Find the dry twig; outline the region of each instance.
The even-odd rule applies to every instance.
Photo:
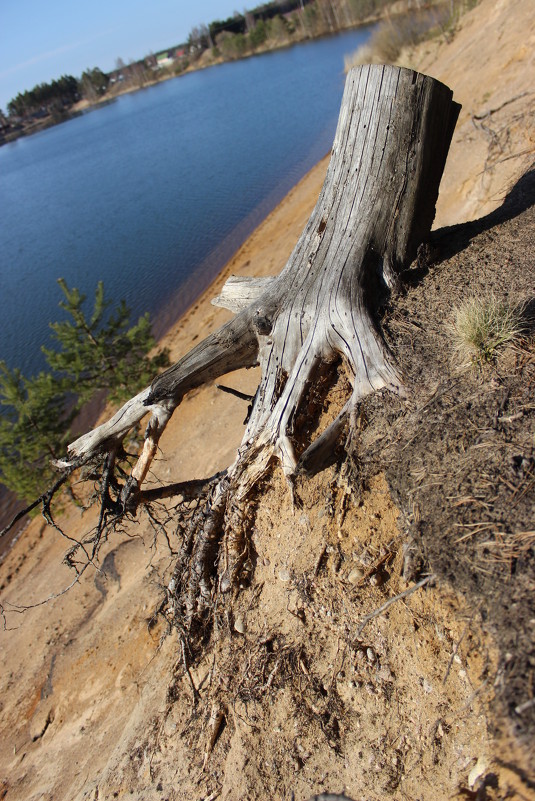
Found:
[[[430,574],[411,587],[391,598],[380,607],[364,617],[357,629],[356,634],[356,638],[358,638],[367,624],[383,613],[394,603],[409,596],[414,592],[436,578],[435,574]]]

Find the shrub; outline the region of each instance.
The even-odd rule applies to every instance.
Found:
[[[218,49],[224,58],[229,59],[237,59],[242,57],[245,53],[247,49],[247,40],[243,33],[232,33],[225,30],[216,37],[216,44]]]
[[[491,294],[488,298],[472,298],[463,303],[456,311],[453,326],[453,342],[455,351],[462,365],[467,366],[471,364],[495,361],[500,349],[519,338],[524,326],[524,305],[513,305],[497,299]]]
[[[269,40],[279,43],[286,42],[289,37],[289,32],[288,27],[284,19],[279,14],[269,20],[267,24],[267,35]]]
[[[431,37],[436,32],[443,32],[445,27],[449,25],[453,13],[450,4],[441,3],[424,11],[410,13],[403,16],[385,19],[377,25],[369,41],[355,52],[345,58],[345,67],[346,71],[355,66],[367,63],[395,63],[404,47],[414,47],[420,42]]]

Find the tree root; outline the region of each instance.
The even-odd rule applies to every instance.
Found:
[[[229,279],[216,303],[230,309],[236,316],[204,340],[105,423],[71,444],[67,458],[56,465],[69,471],[77,462],[98,456],[105,461],[100,486],[102,502],[97,532],[98,541],[107,527],[136,514],[139,507],[174,494],[181,497],[187,524],[172,582],[172,604],[182,629],[189,631],[208,617],[218,593],[231,590],[242,570],[251,571],[253,548],[251,536],[260,483],[278,463],[292,488],[296,476],[314,474],[336,459],[338,443],[354,440],[361,401],[370,393],[386,390],[405,395],[401,373],[381,334],[380,317],[402,270],[408,266],[431,226],[440,180],[459,109],[447,87],[426,76],[395,67],[367,66],[353,69],[348,76],[329,169],[318,202],[286,266],[277,277],[266,279]],[[234,370],[260,364],[261,377],[236,459],[223,476],[148,490],[141,488],[171,415],[189,391]],[[337,364],[344,363],[352,389],[336,418],[313,441],[309,441]],[[116,457],[127,433],[150,413],[142,452],[127,481],[120,483]]]

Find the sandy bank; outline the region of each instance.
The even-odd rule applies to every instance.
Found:
[[[358,620],[406,587],[401,579],[403,527],[383,477],[376,476],[357,504],[345,505],[327,471],[304,488],[304,509],[295,512],[280,474],[266,488],[253,533],[258,557],[253,588],[240,592],[233,612],[246,622],[245,635],[226,629],[191,674],[202,700],[195,708],[190,684],[183,671],[178,640],[156,613],[175,560],[161,531],[143,516],[105,544],[98,569],[91,568],[67,594],[58,594],[74,580],[61,558],[71,544],[36,518],[0,567],[1,600],[7,612],[0,653],[0,797],[10,801],[122,799],[185,801],[281,798],[303,801],[318,791],[344,791],[353,798],[434,801],[438,798],[534,799],[532,780],[497,739],[492,696],[504,675],[488,625],[445,583],[397,603],[370,624],[361,643],[344,647]],[[531,0],[483,0],[465,20],[450,50],[434,42],[421,68],[448,83],[466,110],[456,133],[441,192],[436,227],[476,217],[495,208],[523,168],[532,130],[527,122],[534,96],[524,87],[534,55],[524,50]],[[316,202],[327,166],[326,158],[297,185],[242,246],[213,283],[162,339],[175,361],[227,319],[230,314],[209,304],[230,274],[264,276],[281,271]],[[176,481],[209,475],[231,463],[242,436],[246,405],[211,384],[188,394],[168,425],[150,481]],[[518,236],[512,223],[506,240],[498,227],[478,247],[461,249],[450,271],[465,278],[479,263],[496,262],[501,276],[502,252]],[[94,510],[82,517],[71,505],[59,520],[69,536],[80,537],[95,524]],[[224,722],[205,769],[203,755],[218,697],[226,704]],[[221,381],[249,393],[257,387],[257,370],[235,372]],[[489,119],[508,135],[497,150],[478,121]],[[432,288],[421,287],[422,297],[404,320],[432,308]],[[181,537],[172,513],[166,534],[175,549]],[[49,602],[19,614],[7,604],[37,604],[57,593]],[[424,477],[423,462],[405,475]],[[368,581],[370,561],[388,569],[375,572]],[[513,103],[496,94],[510,85]],[[440,335],[447,312],[434,319]],[[481,82],[470,92],[470,71]],[[461,291],[457,279],[443,282]],[[495,236],[492,254],[484,247]]]

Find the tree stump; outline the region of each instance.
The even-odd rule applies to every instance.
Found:
[[[131,511],[156,493],[140,490],[166,422],[189,390],[231,371],[260,364],[261,378],[237,458],[224,475],[208,483],[205,505],[193,522],[187,586],[182,598],[187,620],[191,621],[214,592],[214,565],[222,541],[225,550],[219,561],[219,590],[229,589],[248,552],[247,533],[251,523],[251,502],[258,482],[278,459],[289,479],[297,473],[311,473],[323,468],[342,432],[351,428],[360,401],[369,393],[384,389],[404,395],[403,379],[381,335],[379,310],[431,228],[439,185],[460,106],[452,101],[452,92],[440,82],[407,69],[376,65],[354,68],[348,74],[328,172],[317,204],[281,275],[268,279],[229,279],[216,303],[232,310],[236,316],[192,350],[103,425],[71,444],[64,468],[100,453],[114,454],[129,429],[151,411],[144,448],[130,479],[118,492],[112,507]],[[352,393],[338,417],[312,444],[296,442],[293,426],[304,396],[333,363],[342,359],[351,378]],[[184,484],[172,489],[187,496]],[[171,493],[171,488],[162,488],[160,496]]]

